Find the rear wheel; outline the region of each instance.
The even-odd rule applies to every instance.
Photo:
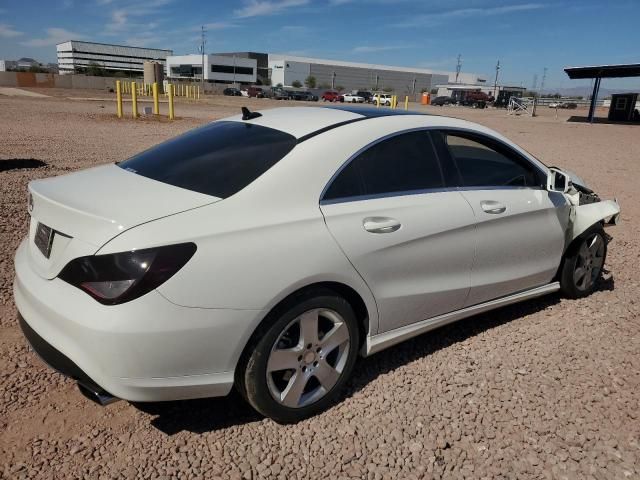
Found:
[[[598,225],[592,227],[574,241],[565,255],[561,269],[560,282],[562,291],[568,298],[581,298],[587,296],[593,292],[601,276],[607,252],[607,244],[602,226]]]
[[[331,404],[349,377],[356,360],[359,344],[357,321],[353,310],[347,301],[327,289],[308,293],[275,312],[269,326],[258,332],[256,345],[251,349],[237,383],[248,402],[260,413],[280,423],[296,422],[322,411]]]

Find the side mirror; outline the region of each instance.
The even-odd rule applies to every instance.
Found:
[[[549,173],[547,179],[547,191],[556,191],[566,193],[569,191],[571,185],[571,181],[569,176],[565,173],[559,170],[554,168],[550,168]]]

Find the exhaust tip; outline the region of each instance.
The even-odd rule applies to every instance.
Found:
[[[81,383],[77,383],[78,388],[81,393],[87,398],[96,403],[102,406],[106,406],[112,403],[116,402],[120,400],[119,398],[113,396],[107,392],[103,390],[95,388],[90,387]]]

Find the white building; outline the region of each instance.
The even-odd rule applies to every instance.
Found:
[[[204,66],[205,68],[204,79],[211,82],[248,84],[255,83],[257,78],[257,59],[223,55],[204,55]],[[174,79],[183,78],[198,79],[202,79],[203,56],[198,54],[189,54],[191,55],[171,56],[167,57],[167,76]]]
[[[117,71],[143,75],[143,62],[152,60],[165,64],[166,58],[172,54],[172,50],[155,49],[77,41],[70,40],[57,45],[57,54],[59,73],[63,74],[81,71],[94,64],[106,70]]]
[[[276,54],[268,54],[272,85],[292,86],[296,81],[303,85],[305,81],[310,75],[315,78],[317,86],[324,88],[335,88],[339,86],[347,90],[357,89],[376,90],[389,90],[398,93],[418,93],[422,91],[429,91],[437,85],[455,81],[456,72],[446,72],[420,68],[359,63]],[[474,73],[461,73],[457,81],[468,83],[483,83],[487,80]]]

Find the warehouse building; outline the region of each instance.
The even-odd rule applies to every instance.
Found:
[[[253,58],[248,58],[240,56],[211,54],[204,56],[204,66],[205,68],[204,79],[209,82],[248,84],[256,83],[257,77],[257,60]],[[167,77],[174,79],[202,79],[203,57],[198,54],[192,54],[188,55],[172,56],[167,57]]]
[[[59,73],[64,74],[81,72],[90,66],[95,65],[107,70],[139,75],[143,75],[143,66],[145,61],[156,61],[165,64],[167,57],[174,53],[170,50],[145,48],[70,40],[57,45],[57,54]]]
[[[455,72],[444,72],[427,69],[369,64],[302,57],[288,55],[268,54],[268,61],[272,86],[280,84],[286,87],[291,86],[297,81],[303,84],[309,76],[314,77],[318,86],[322,88],[334,88],[341,87],[347,90],[362,89],[378,91],[385,90],[409,94],[418,93],[422,91],[429,91],[438,85],[455,81],[456,76]],[[473,73],[461,73],[458,78],[459,82],[478,84],[484,84],[486,80]]]

